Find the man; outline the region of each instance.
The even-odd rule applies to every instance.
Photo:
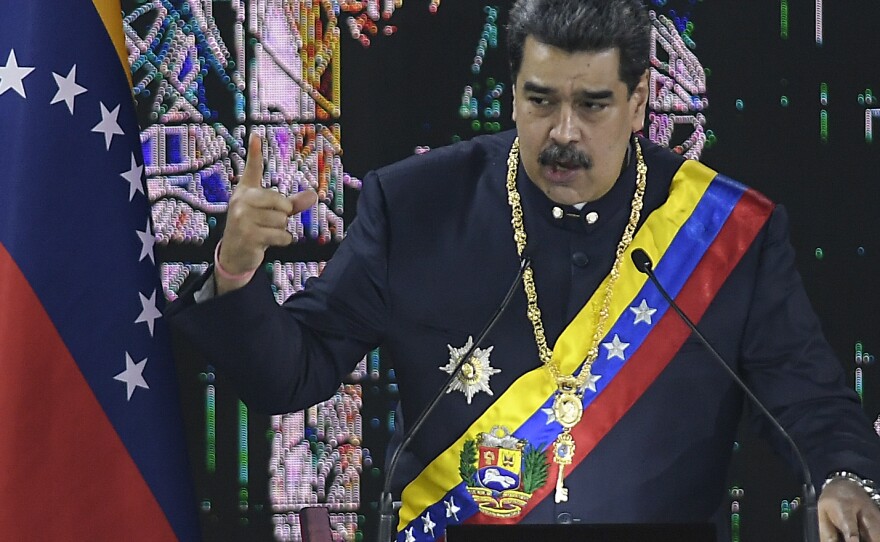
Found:
[[[523,288],[453,383],[425,430],[413,440],[406,475],[395,481],[403,488],[398,540],[437,539],[452,522],[707,522],[723,502],[724,480],[743,399],[740,391],[630,262],[631,251],[641,247],[655,261],[657,275],[722,354],[800,444],[816,480],[828,479],[819,502],[822,540],[880,540],[880,511],[859,481],[880,476],[880,447],[820,330],[795,270],[784,210],[743,186],[636,136],[646,116],[650,24],[639,0],[520,0],[511,11],[509,31],[516,131],[438,149],[379,170],[366,177],[355,223],[322,275],[278,308],[265,277],[255,274],[268,246],[288,244],[287,217],[314,204],[311,193],[287,198],[261,187],[260,141],[251,137],[246,171],[230,203],[226,227],[214,268],[197,296],[184,296],[168,314],[238,385],[250,407],[277,413],[300,409],[329,397],[362,356],[377,345],[395,363],[404,418],[413,421],[436,393],[502,299],[523,258],[529,261]],[[789,458],[792,453],[766,425],[762,431]]]

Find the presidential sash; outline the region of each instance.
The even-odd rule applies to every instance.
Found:
[[[432,540],[442,536],[448,523],[516,523],[553,491],[558,468],[552,460],[552,444],[563,428],[552,415],[555,384],[542,366],[521,376],[448,448],[439,454],[403,491],[397,540],[401,542]],[[629,261],[632,249],[643,248],[655,263],[655,274],[691,318],[698,321],[769,217],[774,205],[761,195],[693,160],[684,162],[672,179],[668,200],[648,216],[623,258]],[[676,316],[654,286],[631,265],[623,265],[612,293],[608,333],[601,339],[600,353],[592,367],[592,374],[600,376],[583,395],[584,419],[571,430],[578,451],[565,473],[571,473],[664,370],[691,332]],[[586,357],[608,276],[560,336],[553,349],[553,359],[563,375],[575,372]]]

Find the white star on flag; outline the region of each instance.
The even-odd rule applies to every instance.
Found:
[[[119,175],[126,180],[130,185],[129,189],[130,195],[130,201],[132,201],[135,194],[138,191],[144,194],[144,190],[142,181],[143,165],[138,166],[136,160],[135,156],[132,152],[131,157],[131,165],[129,170]]]
[[[77,95],[87,92],[87,89],[78,85],[75,81],[76,73],[76,64],[74,64],[66,77],[53,72],[53,76],[55,80],[58,90],[49,105],[65,101],[70,113],[74,114],[74,100]]]
[[[156,306],[156,289],[153,293],[149,299],[139,292],[138,293],[142,306],[142,311],[135,322],[135,323],[146,322],[149,328],[151,337],[153,335],[154,321],[163,316]]]
[[[642,299],[640,305],[637,307],[630,307],[629,310],[633,312],[635,315],[634,325],[642,322],[652,325],[652,315],[657,312],[657,309],[649,307],[645,299]]]
[[[617,357],[621,359],[625,359],[624,350],[630,345],[627,343],[621,342],[617,334],[615,334],[612,342],[607,343],[603,343],[602,346],[608,349],[607,360]]]
[[[434,527],[437,525],[430,519],[430,512],[426,512],[426,516],[422,517],[424,525],[423,530],[425,534],[430,532],[430,536],[434,539]]]
[[[153,252],[153,248],[155,243],[155,236],[151,231],[149,218],[144,231],[136,230],[136,233],[142,243],[142,247],[139,259],[140,262],[147,256],[155,263]]]
[[[0,95],[11,89],[18,93],[21,97],[26,98],[26,95],[23,83],[23,79],[29,75],[34,69],[34,67],[18,67],[14,49],[12,49],[9,55],[5,66],[0,66]]]
[[[114,380],[125,382],[127,391],[127,400],[130,401],[136,387],[140,387],[146,389],[150,389],[143,376],[143,372],[148,360],[149,359],[145,358],[139,362],[134,363],[127,351],[126,353],[126,369],[115,376]]]
[[[450,496],[449,501],[444,501],[446,508],[446,517],[454,517],[455,521],[459,521],[459,518],[457,516],[457,512],[461,510],[461,508],[455,505],[453,496]]]
[[[109,150],[113,135],[123,135],[124,133],[117,121],[117,117],[119,112],[120,107],[118,104],[112,112],[108,111],[102,101],[100,104],[102,119],[91,131],[104,134],[106,149]]]
[[[405,542],[413,542],[417,541],[413,534],[414,527],[410,527],[410,528],[405,530],[405,535],[406,537]]]

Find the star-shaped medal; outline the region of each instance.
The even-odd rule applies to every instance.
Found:
[[[488,383],[491,376],[502,371],[491,366],[489,357],[494,347],[485,348],[476,348],[472,356],[467,360],[456,378],[450,385],[446,392],[449,393],[454,390],[461,391],[465,396],[468,404],[470,404],[474,395],[481,391],[494,395]],[[473,345],[473,339],[470,335],[465,345],[459,348],[447,345],[450,355],[449,362],[444,366],[439,369],[451,375],[461,359]]]

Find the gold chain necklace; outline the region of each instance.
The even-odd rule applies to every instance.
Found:
[[[557,386],[552,410],[556,419],[564,429],[554,442],[554,461],[559,467],[557,478],[555,499],[556,503],[568,501],[568,492],[563,483],[565,465],[571,464],[576,446],[570,430],[581,420],[583,412],[582,398],[585,391],[584,386],[589,380],[589,387],[594,383],[591,367],[598,356],[599,342],[604,335],[609,312],[613,288],[619,276],[623,257],[633,238],[643,206],[643,199],[646,185],[647,169],[638,140],[633,138],[637,161],[637,171],[636,188],[631,205],[630,217],[617,247],[615,259],[605,288],[604,295],[591,345],[578,375],[561,375],[559,367],[552,361],[552,352],[547,343],[537,299],[537,294],[532,267],[527,267],[523,275],[523,284],[528,303],[527,315],[532,325],[541,362],[547,369]],[[516,187],[516,182],[519,160],[519,141],[516,137],[509,152],[506,185],[512,216],[512,223],[517,251],[521,257],[526,244],[527,238],[523,222],[523,214],[520,195]]]

